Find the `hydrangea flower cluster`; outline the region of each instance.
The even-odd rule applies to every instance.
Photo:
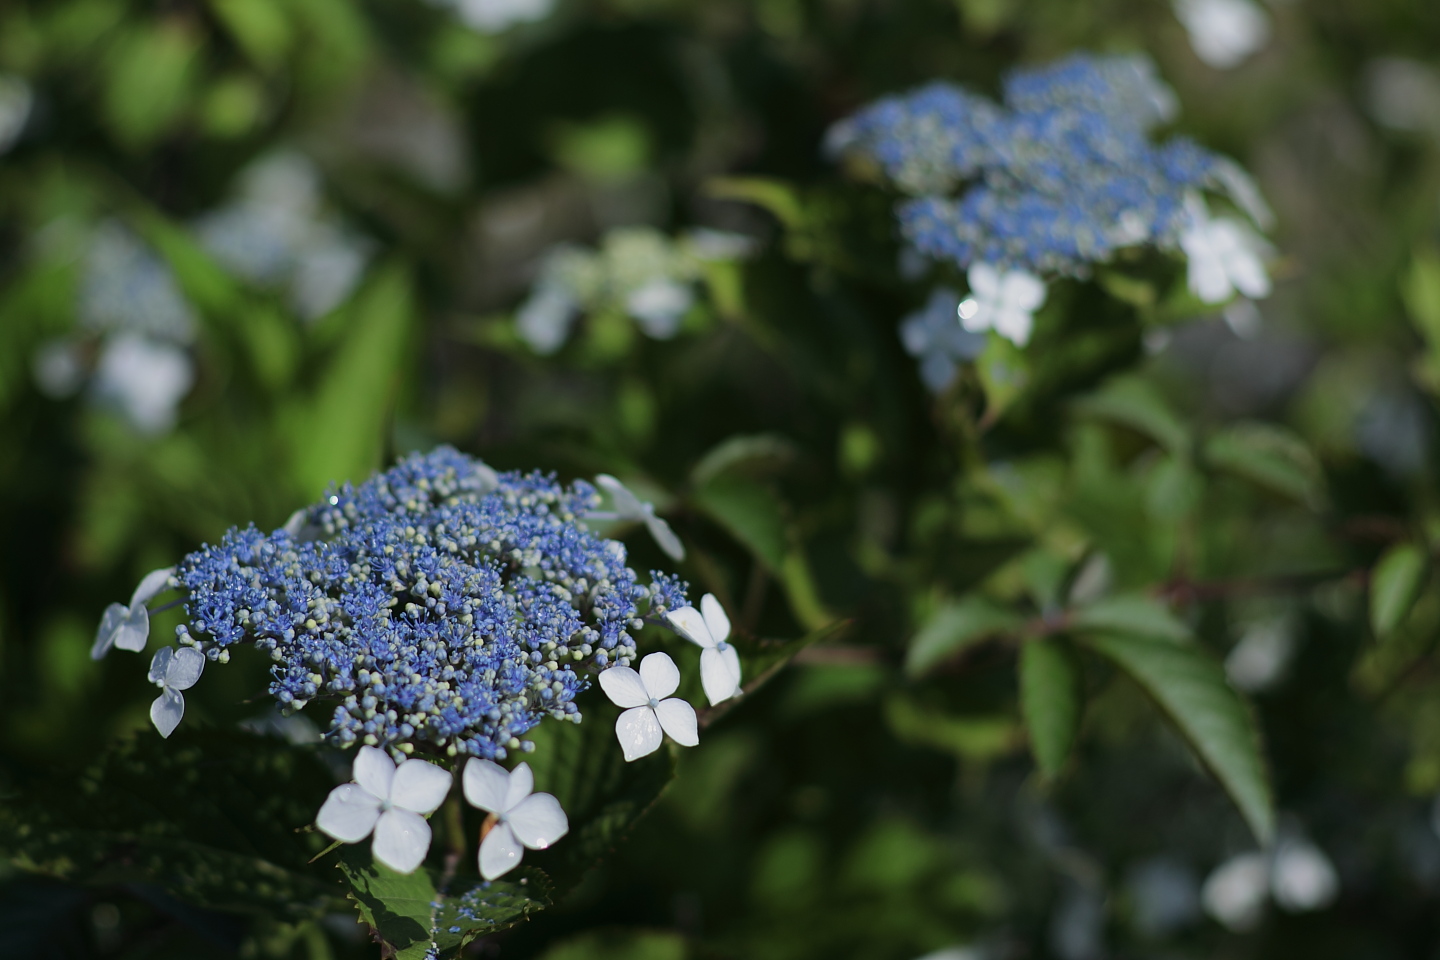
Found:
[[[1042,69],[1016,71],[1005,79],[1003,106],[948,83],[936,83],[900,96],[885,98],[836,125],[827,137],[831,152],[877,166],[896,187],[912,196],[897,208],[903,234],[922,254],[963,267],[985,262],[1002,269],[1079,276],[1123,247],[1149,243],[1175,250],[1190,221],[1186,196],[1205,189],[1232,192],[1239,168],[1182,137],[1154,145],[1147,134],[1175,115],[1175,96],[1156,78],[1152,64],[1141,56],[1100,58],[1078,54]]]
[[[102,620],[91,655],[97,660],[115,648],[141,652],[149,639],[149,600],[180,588],[188,621],[177,628],[179,645],[156,652],[148,676],[161,691],[150,712],[160,735],[169,737],[184,716],[185,697],[208,661],[227,662],[235,645],[249,643],[273,657],[271,695],[292,712],[313,700],[338,701],[326,738],[341,746],[358,744],[351,782],[333,789],[317,815],[317,827],[340,842],[357,843],[371,837],[374,859],[402,873],[416,870],[429,852],[431,833],[427,820],[449,793],[454,775],[444,765],[409,756],[415,752],[467,760],[463,773],[465,798],[489,813],[477,862],[489,881],[517,866],[526,849],[544,849],[568,832],[568,819],[553,795],[533,792],[533,776],[524,762],[509,771],[493,762],[534,746],[520,738],[545,718],[581,721],[575,698],[596,670],[607,696],[624,708],[615,730],[628,762],[658,750],[666,733],[683,747],[698,744],[698,720],[691,705],[672,697],[681,673],[666,653],[651,653],[634,672],[635,632],[647,617],[701,647],[701,683],[712,704],[740,694],[741,667],[721,604],[707,593],[700,612],[689,606],[683,581],[652,570],[649,587],[639,584],[621,543],[594,535],[583,523],[602,502],[595,488],[582,480],[565,487],[544,474],[501,473],[447,446],[412,456],[357,487],[346,485],[267,535],[252,527],[230,530],[219,545],[205,546],[175,566],[147,574],[127,604],[111,604]],[[673,531],[615,478],[601,475],[617,509],[606,517],[644,520],[667,552],[684,553]]]
[[[580,520],[601,502],[593,487],[581,481],[567,488],[540,474],[498,473],[448,447],[414,456],[356,488],[348,485],[269,535],[252,528],[231,530],[220,543],[190,554],[177,568],[174,580],[187,591],[188,625],[180,628],[180,642],[223,662],[234,644],[249,642],[272,654],[272,695],[292,709],[318,697],[338,699],[328,737],[340,743],[362,742],[406,755],[423,743],[450,754],[499,759],[522,746],[520,738],[546,716],[579,720],[574,696],[588,684],[579,667],[628,663],[636,654],[632,632],[641,626],[641,602],[657,617],[684,598],[674,581],[660,576],[651,590],[626,565],[624,545],[592,535]]]
[[[520,307],[516,318],[518,333],[538,354],[552,354],[563,345],[580,314],[616,310],[632,318],[644,333],[655,339],[669,339],[678,332],[684,315],[695,302],[695,283],[701,278],[705,261],[734,260],[749,254],[751,242],[741,235],[703,229],[690,231],[674,239],[650,227],[625,227],[608,232],[596,251],[567,243],[549,252],[530,298]]]

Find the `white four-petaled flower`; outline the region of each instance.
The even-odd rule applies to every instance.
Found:
[[[972,296],[961,303],[958,309],[960,320],[965,329],[977,333],[991,328],[1020,347],[1027,344],[1033,328],[1033,314],[1046,300],[1046,286],[1040,278],[1024,270],[1002,271],[992,264],[975,263],[966,272]]]
[[[165,647],[157,652],[152,660],[148,675],[149,680],[161,688],[161,695],[151,704],[150,717],[162,737],[168,738],[183,717],[185,703],[181,691],[191,688],[198,680],[205,664],[205,655],[192,647]]]
[[[727,642],[730,631],[730,623],[721,605],[711,593],[702,598],[700,611],[692,607],[686,607],[666,613],[666,620],[680,636],[702,648],[700,664],[702,685],[709,701],[713,705],[734,696],[740,691],[741,667],[737,651]]]
[[[664,552],[677,561],[685,559],[683,545],[665,520],[655,515],[653,504],[641,501],[615,477],[607,474],[601,474],[596,477],[597,484],[610,494],[615,508],[613,515],[599,512],[590,514],[592,519],[613,519],[644,523],[652,537]]]
[[[149,618],[146,605],[154,596],[168,588],[168,581],[176,568],[170,567],[153,571],[145,576],[134,591],[129,606],[113,602],[106,608],[91,651],[91,659],[98,660],[104,657],[113,646],[125,650],[136,652],[143,650],[148,640]]]
[[[680,673],[668,654],[657,652],[643,657],[638,671],[626,666],[613,666],[599,674],[600,685],[612,702],[625,709],[616,722],[616,732],[627,763],[656,751],[663,741],[662,731],[682,746],[698,745],[698,724],[694,708],[682,699],[669,697],[679,687]]]
[[[361,746],[352,769],[355,782],[344,784],[333,789],[317,815],[316,825],[333,839],[355,844],[374,833],[372,851],[374,859],[401,873],[411,873],[425,859],[431,840],[431,830],[424,816],[434,811],[444,800],[452,784],[452,775],[438,766],[418,759],[406,759],[397,764],[382,750],[369,746]]]
[[[1190,217],[1189,225],[1180,238],[1180,245],[1188,260],[1187,283],[1192,292],[1202,301],[1213,304],[1226,302],[1237,292],[1252,299],[1262,299],[1271,292],[1271,284],[1261,257],[1269,250],[1262,239],[1237,220],[1226,218],[1211,218],[1200,199],[1192,195],[1187,201]]]
[[[519,763],[511,773],[492,761],[471,758],[461,775],[465,798],[470,804],[491,814],[496,820],[481,842],[478,859],[481,875],[487,880],[494,880],[520,863],[525,849],[545,850],[568,832],[568,820],[557,799],[547,793],[532,793],[534,782],[532,772],[526,763]]]

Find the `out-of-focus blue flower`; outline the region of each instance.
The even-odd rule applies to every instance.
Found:
[[[1018,71],[1005,78],[1003,106],[947,83],[932,84],[903,95],[882,99],[833,127],[826,142],[831,151],[862,165],[876,166],[895,187],[912,196],[897,208],[902,233],[914,248],[934,260],[953,262],[962,269],[981,262],[998,270],[1081,276],[1121,248],[1145,244],[1175,250],[1191,219],[1185,199],[1203,188],[1227,192],[1252,216],[1268,215],[1253,186],[1235,165],[1181,138],[1154,145],[1147,134],[1174,115],[1176,100],[1145,58],[1076,55],[1044,68]]]
[[[273,657],[271,694],[292,709],[316,699],[336,702],[327,740],[384,747],[397,757],[421,747],[496,760],[522,747],[521,737],[545,717],[579,721],[575,696],[589,684],[583,670],[631,662],[643,603],[655,618],[686,601],[676,582],[660,579],[648,590],[625,564],[625,546],[592,534],[581,520],[601,502],[594,488],[580,480],[567,488],[541,474],[498,473],[474,459],[444,446],[427,455],[414,455],[356,488],[346,485],[267,536],[254,528],[230,530],[221,542],[188,555],[174,575],[184,591],[188,624],[179,628],[180,642],[223,662],[234,644],[252,643]]]
[[[919,359],[922,380],[933,393],[943,392],[954,379],[960,362],[974,358],[984,349],[985,335],[964,330],[957,312],[961,299],[953,289],[942,287],[933,291],[925,306],[905,318],[900,329],[902,342],[907,352]]]

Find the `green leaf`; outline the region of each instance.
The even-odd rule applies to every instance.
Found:
[[[777,433],[732,436],[710,449],[691,469],[690,480],[695,487],[704,487],[721,475],[733,470],[755,472],[770,470],[787,465],[797,456],[798,448],[794,442]]]
[[[789,230],[799,230],[805,225],[806,217],[804,205],[794,186],[776,179],[753,177],[726,177],[713,179],[706,184],[706,192],[712,197],[750,202],[771,213]]]
[[[654,930],[592,930],[570,937],[550,948],[541,956],[541,960],[685,960],[688,952],[685,937],[673,932]]]
[[[103,94],[106,117],[117,139],[132,149],[147,146],[168,131],[178,119],[195,84],[192,76],[200,47],[200,38],[186,19],[173,17],[133,31],[118,41],[108,62],[108,74],[99,86]]]
[[[1032,375],[1028,361],[1022,349],[1003,337],[993,333],[988,338],[986,346],[976,360],[976,370],[985,394],[986,406],[982,421],[987,424],[995,422],[1024,392],[1031,382]]]
[[[997,634],[1014,630],[1023,623],[1023,618],[979,596],[971,595],[959,601],[947,601],[939,607],[911,641],[905,664],[906,672],[912,677],[921,676],[939,663]]]
[[[1377,637],[1384,638],[1390,635],[1406,617],[1418,598],[1428,573],[1428,557],[1423,549],[1413,543],[1400,543],[1388,549],[1378,561],[1371,576],[1369,609],[1371,626]]]
[[[313,401],[300,407],[291,421],[294,476],[303,494],[315,496],[331,483],[363,480],[378,467],[383,448],[388,417],[405,359],[405,345],[413,318],[411,282],[406,270],[393,264],[373,277],[348,307],[349,319],[344,337],[326,367]]]
[[[534,752],[525,756],[535,776],[536,790],[556,796],[570,821],[570,833],[546,851],[527,854],[527,862],[547,871],[559,896],[575,886],[588,870],[609,854],[660,795],[674,776],[674,759],[668,748],[626,764],[614,731],[614,712],[608,709],[591,710],[583,724],[547,720],[526,737],[536,744]]]
[[[245,733],[190,729],[179,730],[166,741],[149,731],[117,745],[82,776],[56,774],[23,788],[19,797],[0,805],[0,853],[23,869],[90,884],[140,883],[158,886],[177,899],[201,906],[303,919],[334,909],[342,892],[327,868],[307,863],[324,844],[319,834],[304,832],[335,782],[312,750]]]
[[[1440,348],[1440,249],[1432,248],[1417,249],[1410,267],[1403,279],[1401,291],[1405,306],[1432,352]]]
[[[1208,439],[1204,447],[1205,460],[1212,468],[1229,473],[1313,508],[1323,506],[1324,496],[1323,477],[1319,463],[1304,441],[1289,431],[1274,425],[1256,422],[1243,422],[1221,430]]]
[[[544,872],[522,864],[499,880],[486,882],[477,877],[456,875],[447,881],[440,872],[425,866],[409,874],[400,874],[372,860],[368,843],[345,846],[338,865],[363,921],[372,927],[400,960],[423,960],[434,944],[443,956],[456,956],[461,948],[475,937],[511,927],[550,905],[550,884]]]
[[[1053,638],[1031,638],[1022,644],[1019,665],[1021,709],[1029,732],[1032,751],[1044,776],[1051,779],[1058,774],[1069,754],[1078,729],[1081,704],[1079,676],[1072,652],[1064,640]]]
[[[210,0],[211,7],[251,60],[264,69],[269,70],[279,65],[289,50],[293,40],[293,27],[285,12],[275,0]]]
[[[1181,643],[1189,641],[1192,637],[1190,629],[1173,615],[1167,606],[1154,598],[1139,594],[1128,594],[1106,598],[1072,612],[1071,625],[1077,631],[1111,632]]]
[[[1189,449],[1191,442],[1190,432],[1151,383],[1137,376],[1123,376],[1110,380],[1100,391],[1080,399],[1075,405],[1081,415],[1104,420],[1130,428],[1154,440],[1175,454],[1184,455]]]
[[[785,564],[786,540],[784,519],[780,503],[766,486],[737,476],[724,475],[716,477],[695,492],[693,499],[697,505],[748,549],[772,573],[779,573]]]
[[[1268,843],[1274,832],[1274,815],[1268,777],[1261,756],[1258,733],[1248,707],[1227,682],[1222,668],[1196,646],[1118,634],[1098,634],[1085,637],[1085,642],[1133,678],[1161,707],[1234,801],[1260,843]]]

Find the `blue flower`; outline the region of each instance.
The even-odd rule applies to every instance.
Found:
[[[1225,192],[1260,222],[1266,214],[1256,191],[1234,164],[1181,138],[1153,145],[1148,134],[1175,114],[1175,97],[1156,77],[1146,58],[1076,55],[1044,68],[1016,71],[1004,79],[1004,106],[949,84],[937,83],[878,101],[833,127],[826,142],[830,152],[879,169],[887,180],[910,197],[896,207],[901,233],[913,248],[933,260],[951,262],[961,268],[984,263],[1000,271],[1081,276],[1125,247],[1148,244],[1174,251],[1190,222],[1184,199],[1202,188]]]
[[[901,338],[906,351],[920,360],[921,379],[932,392],[942,393],[954,379],[961,361],[973,359],[983,350],[986,340],[983,334],[964,330],[957,312],[961,299],[953,289],[943,287],[934,291],[924,307],[906,317],[901,326]]]
[[[648,589],[625,564],[625,546],[590,533],[581,519],[601,502],[594,488],[581,480],[566,488],[544,474],[497,473],[479,461],[443,446],[427,455],[414,455],[358,487],[343,486],[268,536],[253,527],[231,529],[219,544],[193,552],[178,567],[174,577],[184,590],[188,623],[179,628],[180,641],[223,663],[236,644],[252,644],[272,657],[270,693],[283,705],[295,710],[316,699],[335,703],[327,740],[388,748],[395,757],[417,750],[498,759],[525,746],[520,738],[545,717],[579,721],[575,696],[590,684],[586,670],[628,663],[636,656],[632,632],[642,626],[640,603],[655,617],[685,603],[683,585],[659,576]]]

